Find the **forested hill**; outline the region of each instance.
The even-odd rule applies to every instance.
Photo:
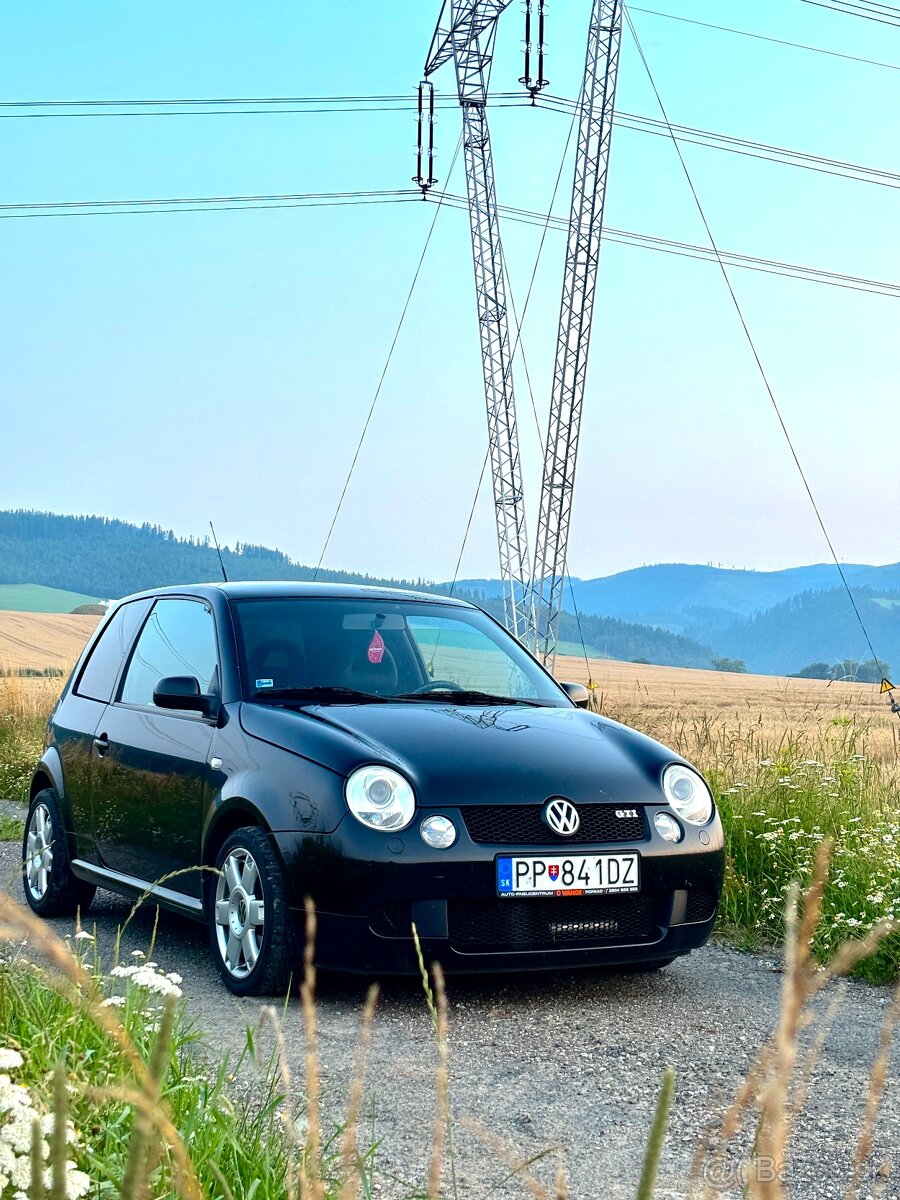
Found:
[[[820,662],[831,664],[843,660],[866,660],[873,657],[845,589],[839,588],[821,592],[807,592],[720,631],[715,642],[722,652],[745,660],[751,670],[766,673],[794,673],[811,663]],[[877,591],[871,588],[853,587],[853,596],[875,651],[886,673],[900,666],[900,591]]]
[[[147,588],[222,578],[218,557],[209,538],[179,538],[172,532],[147,523],[137,526],[118,520],[92,516],[74,517],[27,511],[0,511],[0,583],[37,583],[105,598],[115,598]],[[229,580],[282,579],[312,580],[315,569],[297,564],[279,551],[249,544],[239,544],[234,550],[223,546],[222,553]],[[337,582],[388,583],[359,573],[320,570],[319,579]],[[392,581],[394,585],[410,586],[413,581]]]
[[[0,584],[38,584],[107,599],[154,587],[222,578],[218,558],[209,539],[180,538],[156,525],[135,526],[122,521],[96,517],[73,517],[26,511],[0,511]],[[714,652],[707,645],[665,630],[606,617],[582,615],[582,630],[589,654],[631,661],[648,661],[664,665],[708,667]],[[229,580],[266,579],[312,580],[315,569],[294,562],[281,552],[249,543],[222,551]],[[324,581],[412,587],[446,593],[448,585],[433,585],[421,580],[391,580],[357,573],[321,570],[318,577]],[[581,638],[575,618],[564,612],[560,630],[561,639],[580,651]],[[482,602],[489,610],[501,616],[499,600],[457,588],[456,595]]]

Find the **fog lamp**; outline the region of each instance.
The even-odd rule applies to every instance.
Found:
[[[423,841],[432,848],[443,849],[449,848],[455,842],[457,834],[455,826],[450,819],[442,815],[433,815],[424,819],[420,826],[420,831]]]
[[[664,840],[673,843],[678,843],[682,837],[682,831],[681,827],[676,819],[667,813],[663,812],[657,812],[654,817],[654,823],[656,830]]]

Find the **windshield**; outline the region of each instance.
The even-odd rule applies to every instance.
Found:
[[[400,700],[415,702],[488,704],[500,702],[570,707],[566,695],[509,634],[479,610],[425,602],[288,597],[238,600],[232,602],[238,636],[245,699],[261,702],[346,703]]]

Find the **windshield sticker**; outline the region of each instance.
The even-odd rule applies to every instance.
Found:
[[[274,680],[270,678],[265,678],[263,679],[257,679],[255,682],[256,689],[274,688]]]
[[[385,650],[385,643],[380,633],[376,629],[368,648],[367,655],[369,662],[376,665],[382,662]]]

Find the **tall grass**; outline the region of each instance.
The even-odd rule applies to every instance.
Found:
[[[777,942],[783,939],[785,903],[793,880],[805,885],[811,880],[817,849],[825,839],[833,845],[833,868],[823,895],[822,920],[817,928],[814,951],[826,962],[847,936],[869,931],[882,919],[900,919],[900,814],[896,805],[900,786],[899,722],[888,713],[882,719],[823,708],[810,713],[805,723],[779,729],[767,712],[752,719],[734,714],[695,713],[687,717],[677,709],[624,708],[616,711],[598,698],[596,707],[670,745],[702,770],[712,785],[725,828],[728,862],[719,929],[746,946]],[[900,937],[885,937],[872,957],[856,966],[856,974],[879,983],[891,982],[900,972]]]
[[[61,680],[48,678],[30,679],[13,674],[0,675],[0,799],[25,799],[34,767],[41,753],[47,719],[61,689]]]

